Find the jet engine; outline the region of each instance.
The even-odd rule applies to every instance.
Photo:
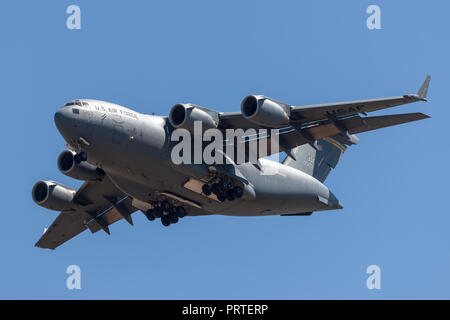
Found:
[[[75,153],[71,151],[67,150],[61,153],[58,158],[57,163],[59,170],[64,174],[72,178],[85,181],[90,181],[101,180],[105,174],[103,170],[85,161],[81,162],[77,162],[74,157]]]
[[[241,104],[241,110],[243,117],[257,124],[271,128],[279,128],[289,124],[289,111],[290,113],[289,105],[273,100],[264,96],[256,95],[251,95],[244,98]]]
[[[73,208],[74,206],[73,200],[76,192],[75,190],[53,181],[39,181],[33,186],[32,193],[32,197],[35,202],[39,205],[48,209],[58,211],[69,210]]]
[[[194,132],[194,121],[201,121],[202,127],[202,132],[198,132],[201,135],[205,130],[213,128],[217,128],[219,120],[217,112],[215,111],[204,108],[189,104],[176,104],[171,108],[169,116],[169,121],[171,125],[175,128],[182,128],[186,129],[192,133],[197,133],[197,132]]]

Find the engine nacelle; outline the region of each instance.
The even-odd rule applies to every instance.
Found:
[[[103,170],[85,161],[77,163],[74,158],[75,153],[71,151],[67,150],[61,153],[58,158],[57,163],[59,170],[64,174],[72,178],[85,181],[90,181],[101,180],[105,174]]]
[[[32,193],[32,197],[35,202],[39,205],[48,209],[58,211],[70,210],[75,206],[73,201],[76,191],[75,190],[53,181],[39,181],[33,186]]]
[[[171,125],[175,128],[182,128],[186,129],[192,133],[194,133],[194,121],[202,121],[202,132],[199,132],[201,135],[205,130],[218,127],[218,123],[219,121],[217,112],[196,106],[188,104],[176,104],[171,108],[169,116],[169,121]]]
[[[289,112],[290,114],[289,106],[271,99],[264,96],[255,95],[251,95],[244,98],[241,104],[241,110],[243,117],[257,124],[265,126],[271,128],[278,128],[289,124]]]

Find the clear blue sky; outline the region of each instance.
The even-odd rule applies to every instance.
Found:
[[[56,298],[60,299],[99,298],[151,299],[246,298],[276,299],[325,298],[450,298],[450,213],[448,209],[448,123],[449,119],[448,84],[450,50],[448,17],[449,1],[167,1],[8,1],[0,4],[1,62],[0,82],[2,154],[1,158],[2,178],[0,298]],[[66,101],[76,98],[92,98],[110,101],[144,112],[166,115],[171,106],[179,102],[190,102],[223,111],[237,111],[243,96],[259,93],[296,105],[391,96],[415,92],[428,73],[433,74],[429,94],[431,102],[403,106],[386,112],[425,112],[433,117],[428,120],[360,135],[360,145],[350,148],[326,182],[344,205],[344,210],[314,214],[310,217],[278,217],[236,218],[221,216],[186,218],[176,225],[165,229],[158,220],[150,224],[140,212],[134,215],[134,228],[122,221],[111,227],[111,236],[86,232],[54,251],[35,248],[34,244],[58,214],[36,206],[31,199],[31,187],[39,179],[53,179],[75,187],[82,184],[60,174],[55,159],[66,147],[53,122],[53,114]],[[382,30],[369,31],[366,27],[366,9],[371,3],[381,6]],[[72,264],[80,265],[82,273],[82,289],[69,291],[66,287],[66,267]],[[366,285],[366,267],[372,264],[381,266],[382,290],[367,290]],[[67,30],[66,9],[71,3],[81,6],[81,30]]]

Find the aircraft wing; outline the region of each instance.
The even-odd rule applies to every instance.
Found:
[[[314,146],[314,141],[340,134],[351,144],[357,143],[359,139],[352,134],[364,132],[427,118],[430,117],[421,113],[415,113],[368,117],[366,113],[419,101],[427,101],[426,97],[431,77],[427,76],[417,93],[388,98],[344,102],[305,106],[288,106],[290,111],[290,120],[289,125],[278,128],[279,147],[271,151],[271,137],[265,133],[248,136],[244,136],[240,142],[246,144],[246,161],[247,155],[256,151],[250,151],[248,145],[250,141],[267,139],[267,153],[261,155],[257,154],[257,158],[284,150],[290,156],[292,148],[308,143]],[[240,112],[219,113],[219,124],[221,128],[260,129],[264,127],[245,119]],[[235,142],[227,142],[233,144]]]
[[[347,133],[346,137],[349,138],[348,144],[358,143],[358,139],[356,137],[352,142],[352,137],[350,135],[379,129],[387,127],[424,119],[429,118],[429,116],[422,113],[409,113],[407,114],[401,114],[367,117],[356,116],[333,122],[324,123],[303,129],[305,132],[315,140],[318,140],[340,134]],[[290,149],[309,142],[304,136],[294,129],[288,130],[290,131],[280,133],[279,137],[281,149]]]
[[[131,199],[127,197],[119,190],[115,187],[109,178],[107,176],[101,181],[85,182],[76,193],[75,200],[79,205],[72,210],[61,212],[49,228],[45,231],[43,235],[35,245],[36,247],[54,249],[85,230],[89,228],[92,233],[103,230],[109,234],[109,225],[123,218],[124,218],[132,225],[131,214],[136,210],[132,205]]]
[[[300,106],[290,106],[290,117],[293,121],[305,124],[311,123],[328,119],[333,119],[337,120],[346,117],[357,115],[411,103],[419,101],[427,101],[426,97],[431,77],[427,76],[421,87],[416,94],[408,94],[400,96],[385,98],[331,103],[323,104]],[[244,118],[240,112],[232,112],[228,113],[219,113],[219,125],[223,128],[239,128],[246,129],[251,128],[258,129],[263,127]]]

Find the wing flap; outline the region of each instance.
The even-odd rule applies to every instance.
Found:
[[[425,119],[430,117],[422,113],[409,113],[407,114],[387,115],[383,116],[365,117],[367,118],[356,117],[348,119],[341,121],[348,130],[350,134],[355,134],[387,127]]]

